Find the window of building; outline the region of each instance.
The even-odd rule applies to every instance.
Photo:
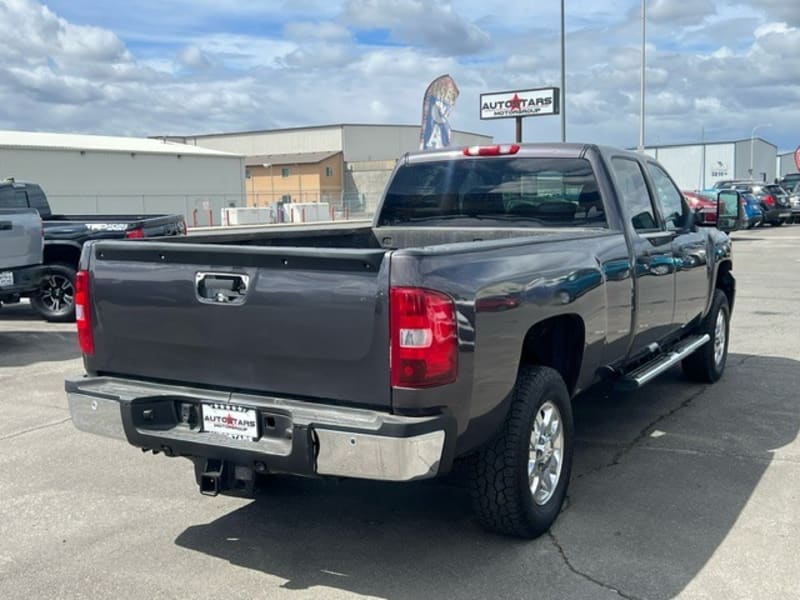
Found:
[[[288,178],[290,175],[290,168],[286,167],[283,167],[281,170],[281,177],[284,178]]]
[[[251,177],[251,171],[248,169],[245,170],[245,175],[246,179],[250,179]]]
[[[657,223],[651,200],[640,165],[633,159],[614,157],[611,162],[618,189],[622,193],[622,198],[628,209],[634,228],[638,230],[648,230],[657,229]]]
[[[292,199],[291,195],[289,194],[283,194],[281,198],[281,203],[291,203]]]
[[[328,165],[325,169],[325,173],[326,177],[332,177],[334,173],[333,167],[329,166]]]

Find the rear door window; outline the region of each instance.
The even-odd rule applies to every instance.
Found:
[[[614,157],[611,161],[617,187],[628,210],[633,227],[637,230],[645,231],[658,229],[658,225],[650,196],[641,167],[637,161],[629,158],[619,157]]]

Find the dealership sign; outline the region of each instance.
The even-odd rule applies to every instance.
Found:
[[[795,151],[794,156],[795,164],[799,172],[800,170],[800,147],[799,145]]]
[[[514,118],[533,116],[546,116],[559,114],[559,88],[544,88],[482,94],[480,98],[480,119]]]

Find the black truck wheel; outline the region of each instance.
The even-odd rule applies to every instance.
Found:
[[[74,302],[76,271],[71,265],[60,263],[55,263],[47,266],[39,289],[31,295],[30,300],[32,307],[46,320],[52,322],[70,322],[75,320],[75,307]]]
[[[521,368],[513,393],[512,403],[506,420],[496,437],[471,457],[468,468],[473,508],[477,518],[486,529],[523,538],[535,538],[547,531],[556,518],[565,497],[571,469],[573,449],[573,429],[571,401],[563,380],[557,371],[546,367],[530,366]]]
[[[724,371],[727,359],[729,332],[730,311],[726,295],[718,288],[714,293],[714,297],[710,311],[701,323],[698,330],[699,334],[708,333],[711,340],[682,361],[682,368],[686,377],[693,381],[703,383],[713,383],[720,379]]]

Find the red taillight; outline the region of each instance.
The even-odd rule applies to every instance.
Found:
[[[187,235],[188,231],[186,221],[182,219],[179,223],[179,228],[181,236],[182,235]]]
[[[517,144],[508,144],[504,145],[472,146],[465,147],[463,151],[465,156],[487,156],[510,155],[516,154],[521,147]]]
[[[83,354],[88,355],[93,355],[95,350],[91,319],[90,282],[90,276],[88,271],[79,271],[76,276],[75,293],[74,299],[75,305],[75,311],[79,345]]]
[[[145,237],[145,233],[143,228],[139,228],[127,231],[125,237],[128,239],[140,239]]]
[[[764,200],[765,204],[769,207],[774,207],[775,205],[775,198],[771,195],[765,195]]]
[[[458,368],[456,321],[454,301],[447,295],[426,289],[405,287],[393,287],[390,294],[391,374],[392,387],[417,388],[431,387],[451,383],[456,379]]]

